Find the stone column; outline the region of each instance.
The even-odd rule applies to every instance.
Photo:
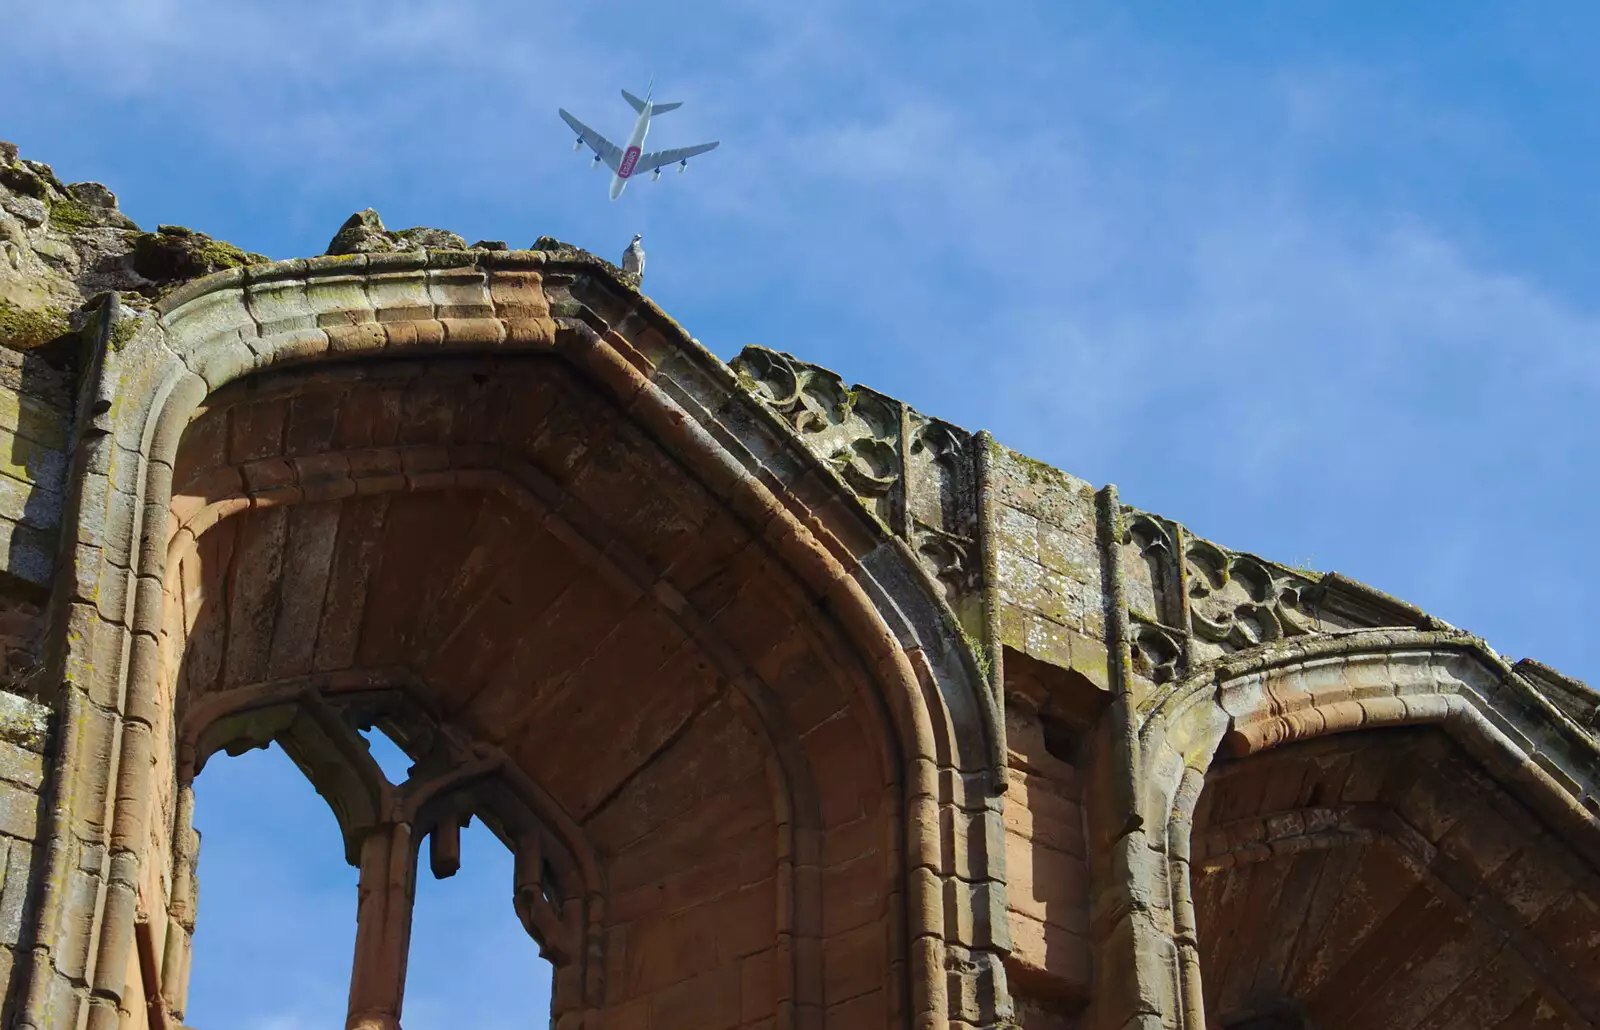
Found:
[[[358,923],[346,1030],[398,1030],[403,998],[415,884],[416,850],[411,824],[403,822],[374,827],[363,840],[360,856]]]

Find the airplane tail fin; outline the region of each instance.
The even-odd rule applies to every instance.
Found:
[[[622,90],[622,95],[637,113],[643,113],[646,101],[641,100],[626,90]],[[682,106],[682,102],[663,103],[652,104],[652,114],[659,114],[676,109]]]

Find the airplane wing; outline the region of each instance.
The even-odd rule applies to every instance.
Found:
[[[636,165],[635,174],[650,171],[686,160],[714,149],[718,146],[718,141],[694,146],[653,152],[641,156]]]
[[[589,146],[614,172],[618,169],[623,155],[619,148],[604,137],[582,123],[565,110],[560,108],[559,113],[562,119],[578,134],[581,141]]]

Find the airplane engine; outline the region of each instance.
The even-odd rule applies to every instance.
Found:
[[[657,168],[653,170],[652,177],[652,181],[660,180],[659,179],[661,175],[661,170],[658,166]]]
[[[575,142],[573,149],[575,153],[576,152],[581,150],[583,145],[583,140],[581,136]]]
[[[601,161],[601,157],[597,154],[593,159],[591,163],[591,167],[598,167]]]
[[[678,173],[681,175],[686,171],[687,167],[687,160],[683,160],[685,161],[680,162]]]

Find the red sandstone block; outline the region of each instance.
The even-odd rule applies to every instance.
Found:
[[[848,999],[881,989],[887,974],[887,945],[884,928],[878,924],[869,924],[845,933],[823,938],[824,997],[828,999]]]
[[[741,962],[740,1001],[740,1023],[747,1025],[771,1018],[775,1012],[778,1000],[777,975],[774,950],[766,950],[746,958]]]
[[[213,409],[204,412],[184,429],[174,460],[173,482],[175,486],[188,483],[192,478],[208,469],[227,463],[230,428],[226,409]]]
[[[650,1030],[730,1030],[740,1023],[740,1002],[741,970],[738,963],[717,969],[653,993],[650,998]]]
[[[876,771],[872,744],[857,725],[848,710],[810,730],[802,739],[817,784],[819,805],[824,826],[842,825],[863,817],[867,812],[881,778]]]
[[[241,463],[263,458],[274,457],[281,454],[287,415],[286,403],[280,399],[237,405],[230,410],[229,462]]]
[[[823,933],[828,937],[885,917],[890,880],[885,860],[881,856],[871,855],[825,870],[822,875],[823,897]]]
[[[1066,926],[1080,925],[1085,918],[1088,894],[1088,868],[1085,860],[1035,843],[1031,845],[1008,833],[1006,897],[1009,908],[1041,921]]]
[[[827,1007],[825,1019],[827,1030],[882,1030],[888,1024],[886,999],[881,988]]]
[[[893,826],[888,820],[874,816],[864,816],[851,822],[827,828],[821,836],[821,848],[820,861],[824,866],[835,866],[853,859],[875,853],[887,853],[894,840]]]
[[[605,1008],[599,1014],[600,1030],[649,1030],[649,1019],[650,1003],[649,999],[639,999]]]

